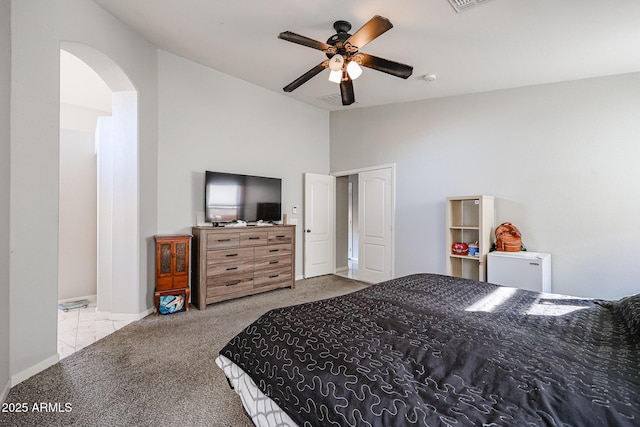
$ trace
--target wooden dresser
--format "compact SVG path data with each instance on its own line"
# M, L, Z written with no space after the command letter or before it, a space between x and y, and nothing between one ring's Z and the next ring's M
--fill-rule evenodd
M201 310L208 304L284 287L295 287L295 225L286 226L240 227L193 227L193 264L191 293L192 303Z

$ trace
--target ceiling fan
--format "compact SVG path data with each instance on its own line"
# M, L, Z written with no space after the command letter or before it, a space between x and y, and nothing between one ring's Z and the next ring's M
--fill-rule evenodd
M376 15L352 35L347 32L352 28L349 22L341 20L334 22L333 27L337 33L330 37L325 43L288 31L280 33L278 38L323 51L328 58L305 73L282 89L286 92L291 92L327 68L331 69L329 80L340 84L341 97L343 106L350 105L355 102L353 80L359 76L362 71L361 66L384 72L388 74L406 79L413 73L413 66L407 65L370 55L359 51L367 44L393 27L391 23L387 18Z

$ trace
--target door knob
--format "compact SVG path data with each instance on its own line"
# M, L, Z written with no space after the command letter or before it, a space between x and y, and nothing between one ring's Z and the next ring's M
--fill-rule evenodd
M306 229L306 232L309 233L312 231L310 229Z

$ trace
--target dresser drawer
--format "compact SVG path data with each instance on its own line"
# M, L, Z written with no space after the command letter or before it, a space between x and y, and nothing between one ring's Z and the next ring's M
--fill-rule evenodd
M286 267L262 272L256 272L254 279L254 288L264 287L268 286L277 285L284 283L292 282L291 268Z
M240 233L238 232L223 232L217 233L213 232L211 233L207 233L207 249L214 249L235 247L239 247Z
M289 245L292 241L292 230L287 229L285 230L280 230L268 231L268 240L269 244L288 243Z
M243 260L242 259L225 262L209 263L207 265L207 272L206 270L207 277L240 273L252 273L254 268L254 262L252 258L251 259Z
M271 245L263 247L255 247L255 253L256 259L262 257L276 256L285 255L291 255L291 244L278 244L276 245Z
M207 288L206 295L207 299L214 298L230 294L237 294L249 291L254 288L253 274L242 274L238 275L232 275L215 278L209 278L207 281Z
M229 261L239 259L253 259L254 255L254 248L233 248L231 249L209 250L207 252L207 264Z
M291 268L291 256L287 255L279 255L277 256L271 256L258 258L255 262L255 266L256 274L263 271L268 270L278 269L281 267Z
M215 276L211 276L207 278L207 296L212 288L218 287L227 288L236 288L240 287L244 285L253 285L253 279L254 275L252 271L251 273L244 273L224 275Z
M252 232L240 232L240 246L249 246L266 245L268 242L268 235L267 231L256 231Z

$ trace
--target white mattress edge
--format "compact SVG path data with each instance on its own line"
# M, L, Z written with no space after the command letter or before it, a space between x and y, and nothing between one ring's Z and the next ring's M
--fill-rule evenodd
M258 427L299 427L278 405L260 390L250 376L244 372L241 368L232 361L223 355L219 355L215 360L217 366L221 368L226 376L229 380L234 390L240 397L242 404L254 423Z

